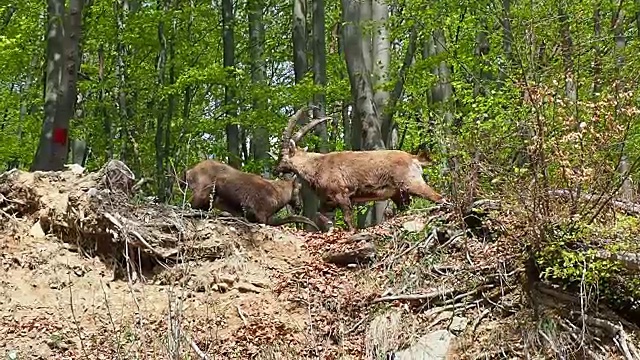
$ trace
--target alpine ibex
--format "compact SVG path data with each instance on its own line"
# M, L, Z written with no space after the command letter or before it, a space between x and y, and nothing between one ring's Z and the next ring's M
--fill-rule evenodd
M300 222L305 223L317 228L314 222L303 216L292 215L281 219L272 217L289 203L295 211L301 209L300 192L301 184L296 180L295 176L287 180L268 180L258 175L241 171L221 162L209 159L202 161L184 173L184 180L193 193L190 202L193 209L209 210L211 197L213 207L230 213L235 216L244 217L251 222L256 222L276 226L288 223Z
M309 152L295 145L309 130L330 118L314 119L304 126L295 134L291 135L295 124L306 112L306 108L302 108L291 116L282 136L280 160L275 169L276 173L292 172L308 183L321 200L320 217L325 224L329 221L324 213L340 206L349 230L355 229L352 217L352 204L391 199L401 211L409 204L411 195L431 200L440 204L448 204L444 197L427 185L422 176L422 168L429 160L426 154L413 155L400 150L349 151L322 153Z

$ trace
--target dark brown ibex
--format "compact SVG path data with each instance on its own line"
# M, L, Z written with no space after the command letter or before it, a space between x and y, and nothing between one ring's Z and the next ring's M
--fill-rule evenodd
M401 211L409 204L411 195L431 200L440 204L448 204L444 197L427 185L422 176L422 166L428 163L428 157L424 154L415 155L399 150L353 151L321 153L309 152L295 145L309 130L330 118L314 119L292 136L293 129L297 121L306 114L306 108L302 108L291 116L282 136L280 160L275 169L276 173L292 172L309 184L321 200L320 215L325 224L329 221L324 213L340 206L349 230L355 229L352 217L352 204L391 199Z
M204 160L185 172L183 178L193 193L190 202L193 209L209 210L211 205L210 198L213 198L212 205L216 208L230 213L235 216L244 217L251 222L256 222L276 226L288 223L302 222L317 228L314 222L304 216L291 215L281 219L272 217L289 203L295 211L300 209L300 183L296 180L295 176L287 180L268 180L258 175L241 171L223 163L213 160Z

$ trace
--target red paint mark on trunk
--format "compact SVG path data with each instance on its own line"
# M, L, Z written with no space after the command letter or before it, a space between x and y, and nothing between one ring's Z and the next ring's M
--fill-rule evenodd
M65 145L67 143L68 129L56 128L53 131L52 139L53 143Z

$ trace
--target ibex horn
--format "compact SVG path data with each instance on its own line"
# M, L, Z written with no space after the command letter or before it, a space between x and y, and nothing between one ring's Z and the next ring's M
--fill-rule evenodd
M291 141L292 140L297 143L303 136L313 128L321 123L331 119L331 117L323 117L325 118L316 119L310 122L300 129L296 134L291 137Z

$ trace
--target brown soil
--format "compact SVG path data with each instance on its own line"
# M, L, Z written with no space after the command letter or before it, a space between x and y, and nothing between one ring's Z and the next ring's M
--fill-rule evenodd
M433 231L433 240L402 230L407 221L454 221L445 213L424 212L394 218L382 224L359 232L360 238L343 230L330 234L312 234L290 229L246 224L238 220L188 220L175 210L152 204L133 205L94 203L87 195L94 186L100 190L100 175L75 175L68 171L46 176L21 172L10 178L0 174L0 350L0 356L9 359L199 359L204 352L211 359L376 359L390 351L407 347L425 333L448 328L452 315L468 318L470 324L457 340L449 358L517 358L527 354L536 359L552 355L554 350L537 333L542 320L535 320L522 290L518 234L491 240L474 237L465 242ZM352 268L324 262L326 253L361 247L363 243L375 244L376 255L373 263ZM106 237L104 212L120 212L133 226ZM444 294L425 301L371 301L390 294L422 294L441 290ZM557 331L553 341L570 349L571 336ZM600 347L609 354L617 352L612 342L605 339ZM141 247L140 242L124 235L136 232L150 243ZM542 315L546 319L560 319L551 310ZM131 267L122 266L125 255L132 259ZM117 250L111 253L95 249L112 247Z

